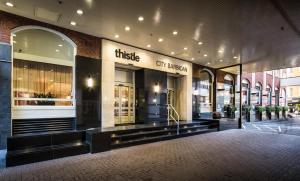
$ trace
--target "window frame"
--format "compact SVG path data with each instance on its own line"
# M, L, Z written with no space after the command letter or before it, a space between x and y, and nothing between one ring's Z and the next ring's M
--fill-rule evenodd
M14 65L14 63L15 53L13 49L13 38L16 33L26 30L42 30L47 32L52 33L60 37L66 41L72 46L74 50L73 49L72 63L66 64L61 64L59 63L54 65L62 65L72 67L72 82L71 99L67 99L55 98L51 99L45 98L46 99L36 98L28 98L28 100L36 100L55 101L60 101L64 102L67 100L73 103L69 106L62 106L34 105L20 105L22 106L15 105L15 100L20 98L15 98L14 95L14 84L12 80L11 87L11 98L12 108L18 110L22 109L29 110L35 109L39 110L46 109L64 109L68 108L75 109L76 107L76 97L75 90L76 86L75 73L76 67L75 60L77 53L77 47L76 45L70 38L63 34L57 31L48 28L37 26L22 26L16 28L11 31L11 64L11 77L13 81ZM24 60L36 62L49 63L49 59L56 60L62 60L53 58L38 56L30 56L29 54L23 54L25 55L29 55ZM39 61L34 60L38 57ZM21 58L17 56L19 59Z

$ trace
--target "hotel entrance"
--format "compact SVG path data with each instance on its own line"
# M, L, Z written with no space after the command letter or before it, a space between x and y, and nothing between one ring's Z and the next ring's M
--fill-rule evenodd
M129 70L121 69L116 69L115 74L115 84L114 93L115 97L114 102L114 113L115 125L126 124L134 123L135 121L134 94L134 72Z

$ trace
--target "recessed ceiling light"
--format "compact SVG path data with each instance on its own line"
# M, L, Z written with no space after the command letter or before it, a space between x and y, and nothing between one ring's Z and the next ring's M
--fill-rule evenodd
M150 48L151 48L151 44L148 44L147 47Z
M204 43L202 42L198 42L198 45L202 45Z
M125 26L125 31L130 31L130 27L129 26Z
M177 31L173 31L173 35L177 35L179 33Z
M194 57L190 59L192 60L192 61L196 59Z
M223 60L221 59L218 61L223 62Z
M217 51L220 53L221 53L225 52L222 50Z
M57 46L61 47L64 45L60 44Z
M159 42L163 42L163 38L159 38L158 40Z
M71 21L70 23L72 26L76 26L76 22L75 21Z
M232 58L236 59L239 57L235 56Z
M14 4L10 2L6 2L6 6L13 7L14 7Z
M117 34L113 37L118 38L119 38L119 35Z
M185 47L184 46L184 50L187 50L189 48Z
M210 62L207 62L207 65L210 65Z
M79 9L76 11L78 15L82 15L83 13L84 12L80 9Z
M143 16L139 16L138 19L138 21L142 22L144 19L144 17Z
M209 55L205 54L204 53L204 57L207 57Z
M174 55L176 53L172 51L171 54L172 55Z
M61 51L57 49L54 51L59 52Z

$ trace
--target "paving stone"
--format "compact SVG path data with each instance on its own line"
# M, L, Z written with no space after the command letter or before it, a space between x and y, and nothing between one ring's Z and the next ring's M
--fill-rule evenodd
M226 130L228 131L217 132L183 138L124 148L96 154L88 154L14 167L4 169L0 170L0 180L32 180L53 181L62 180L66 181L83 180L136 180L145 181L168 180L176 181L177 180L300 180L300 137L292 135L275 134L244 130Z

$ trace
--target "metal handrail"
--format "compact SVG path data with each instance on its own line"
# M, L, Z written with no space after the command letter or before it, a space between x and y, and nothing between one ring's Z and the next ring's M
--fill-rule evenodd
M170 118L172 118L172 120L176 122L177 126L177 136L179 134L179 130L180 122L179 123L180 118L178 113L174 107L170 104L166 105L168 106L167 111L168 109L168 126L170 123ZM175 112L175 113L177 117L177 121L170 113L170 109Z

